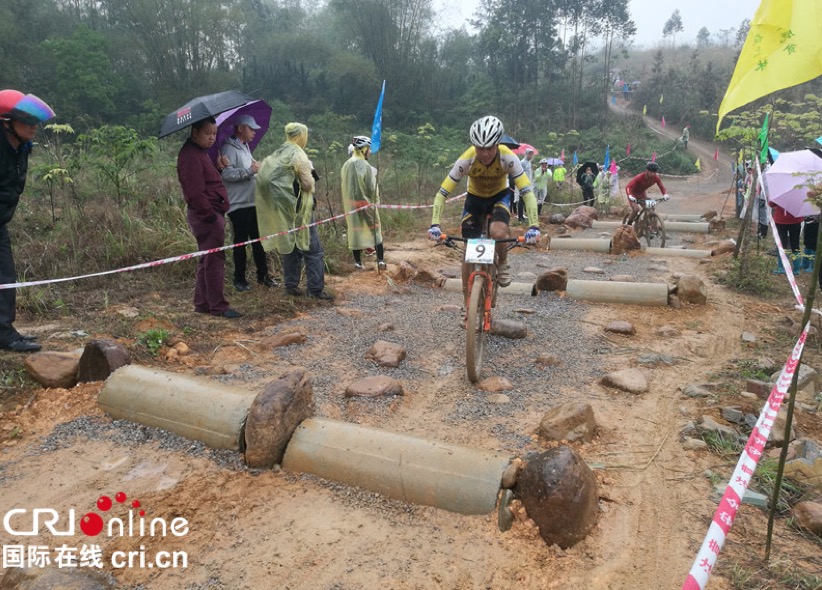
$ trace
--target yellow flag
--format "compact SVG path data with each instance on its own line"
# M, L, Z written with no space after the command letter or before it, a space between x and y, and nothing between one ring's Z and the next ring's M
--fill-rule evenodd
M698 157L697 160L695 162L695 166L700 172L701 170L701 165L700 160Z
M643 116L647 115L647 105L644 105L643 108Z
M818 0L762 0L752 22L733 75L718 112L717 132L724 116L731 111L778 90L803 83L822 74L822 36L819 31L822 20L822 3Z

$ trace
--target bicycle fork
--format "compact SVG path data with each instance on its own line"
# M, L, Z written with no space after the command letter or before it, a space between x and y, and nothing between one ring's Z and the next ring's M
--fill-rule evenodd
M469 299L475 279L478 277L486 283L486 292L483 303L483 331L486 332L490 331L491 325L492 293L493 285L493 281L489 273L482 271L476 271L469 273L467 291ZM466 308L467 310L470 302L466 300Z

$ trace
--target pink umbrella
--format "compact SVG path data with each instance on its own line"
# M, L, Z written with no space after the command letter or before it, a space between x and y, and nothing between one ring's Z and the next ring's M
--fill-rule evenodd
M767 194L770 201L780 206L793 216L800 217L820 214L820 209L807 200L807 193L810 188L822 183L822 149L807 149L793 152L781 152L775 162L764 174L764 180L767 190Z
M217 137L215 143L207 152L214 162L223 144L234 132L235 122L240 116L249 115L253 117L260 128L249 143L249 147L252 152L265 134L269 127L272 109L264 100L255 100L248 103L221 113L215 117L218 127Z
M519 147L514 150L513 149L513 153L519 155L524 155L527 150L532 150L535 155L539 154L538 150L529 144L525 143L520 143Z

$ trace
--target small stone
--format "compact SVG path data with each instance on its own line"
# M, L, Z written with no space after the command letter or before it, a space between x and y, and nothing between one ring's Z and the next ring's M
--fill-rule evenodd
M505 489L509 489L514 487L517 481L518 477L523 465L522 458L516 457L510 463L503 473L501 480L501 487Z
M618 282L628 282L632 283L637 281L634 276L625 274L617 274L613 275L609 278L609 281Z
M500 405L510 403L510 397L504 394L493 394L486 398L489 403Z
M348 386L345 391L345 397L383 397L404 395L403 388L399 381L385 376L370 376L358 380Z
M490 392L496 392L510 390L514 388L512 383L506 378L497 376L493 376L483 380L478 385L479 389ZM500 402L491 402L495 404Z
M445 304L447 305L442 305L439 309L444 312L454 312L458 313L462 310L461 306L457 305L449 304Z
M395 326L393 324L389 323L384 323L379 326L378 329L379 332L386 332L393 331L395 330Z
M278 334L267 340L265 343L268 347L274 348L286 346L302 344L307 341L307 336L299 331L290 331Z
M582 272L588 273L591 274L605 274L605 271L603 269L596 267L591 266L583 268Z
M742 342L749 343L755 343L757 340L756 335L750 332L744 331L743 331L741 335L741 338Z
M708 446L706 442L700 439L690 438L686 438L682 445L685 450L704 450L708 448Z
M643 393L649 390L648 382L643 373L639 369L629 368L607 374L602 380L603 384L611 386L630 393Z
M635 335L636 331L635 327L629 322L620 320L609 323L605 328L605 331L619 334L628 335Z
M377 340L365 354L365 358L373 361L380 366L395 368L399 366L402 361L406 358L406 349L401 345L381 340Z

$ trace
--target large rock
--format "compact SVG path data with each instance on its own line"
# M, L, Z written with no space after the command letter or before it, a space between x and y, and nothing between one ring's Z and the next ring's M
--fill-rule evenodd
M345 391L345 397L379 397L403 395L404 391L400 382L394 379L383 376L370 376L358 380L348 386Z
M527 329L525 323L512 320L501 319L499 320L493 320L491 324L490 334L497 335L511 339L524 339L527 335Z
M54 566L39 568L26 568L14 567L8 568L0 581L0 590L110 590L112 586L101 573L89 568L70 567L60 568Z
M24 361L24 365L31 377L46 388L70 388L76 385L80 355L76 353L46 351L27 356Z
M622 320L615 320L607 325L605 328L605 331L629 336L636 334L636 330L634 326L630 322Z
M548 270L539 275L536 281L536 288L538 292L549 291L565 291L567 287L568 273L566 268L556 267Z
M378 340L373 344L365 354L365 358L373 361L380 366L395 368L406 358L406 349L400 345L382 340Z
M245 432L245 461L252 468L270 468L275 464L280 463L293 433L302 421L314 415L315 408L311 380L303 369L295 369L266 385L253 401L246 421Z
M795 505L792 511L799 527L817 536L822 536L822 504L814 502L804 501Z
M549 441L562 441L575 442L580 441L589 442L594 436L596 425L593 409L589 403L583 402L571 402L551 409L545 414L540 423L538 431L540 436Z
M734 252L736 248L736 243L734 239L722 241L711 250L711 256L716 256L728 253Z
M528 515L539 528L540 535L549 546L556 544L564 549L571 547L583 539L595 527L598 516L598 492L595 476L582 459L571 447L559 446L528 459L518 478L514 491L522 501Z
M628 368L607 374L602 379L602 383L630 393L643 393L649 390L649 386L646 378L641 370L634 368Z
M576 229L586 228L591 228L593 223L593 219L585 215L578 213L573 213L565 219L564 224L568 227Z
M632 226L622 225L615 230L611 246L611 253L617 255L625 253L634 250L640 250L641 246L640 242Z
M799 439L789 444L789 458L785 465L785 475L813 487L817 490L822 490L822 446L817 442L811 439ZM790 458L792 454L794 458Z
M680 301L696 304L705 304L707 301L707 287L701 278L695 275L683 275L677 280L676 294Z
M275 348L293 345L304 344L307 340L307 336L303 333L297 330L291 330L276 334L270 338L264 341L264 345L271 348Z
M587 217L593 220L597 220L599 215L597 210L593 207L583 205L576 208L571 214L579 214Z
M549 223L553 225L560 225L564 224L566 218L564 214L558 213L554 213L549 218Z
M79 362L77 377L79 382L105 381L116 369L131 363L131 358L127 348L115 340L107 339L93 339L87 342Z

